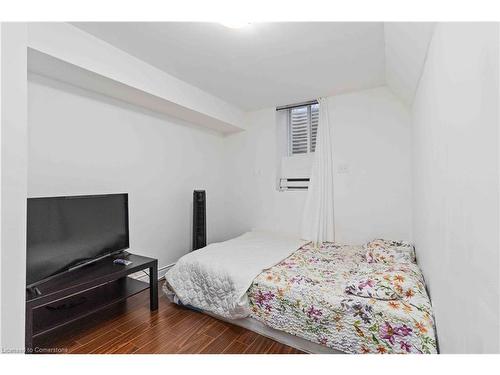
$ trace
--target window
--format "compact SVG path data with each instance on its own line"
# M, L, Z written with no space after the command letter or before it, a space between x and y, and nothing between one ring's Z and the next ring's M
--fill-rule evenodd
M307 154L315 151L316 142L319 117L319 104L311 104L308 105L292 108L288 110L288 152L289 156L303 154Z
M277 171L277 189L280 191L307 191L310 178L316 145L317 134L319 121L319 105L315 100L303 103L277 107L276 125L277 133L276 132L278 162Z

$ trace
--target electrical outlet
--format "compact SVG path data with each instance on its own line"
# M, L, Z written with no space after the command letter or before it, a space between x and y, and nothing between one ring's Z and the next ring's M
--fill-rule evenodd
M340 174L346 174L350 173L350 167L348 163L339 163L337 167L337 173Z

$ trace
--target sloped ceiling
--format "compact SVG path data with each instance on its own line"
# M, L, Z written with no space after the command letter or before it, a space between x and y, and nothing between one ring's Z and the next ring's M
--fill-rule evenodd
M386 82L387 86L408 105L412 104L426 57L428 46L432 37L434 23L403 22L405 23L384 23L385 43L385 60Z
M231 29L216 23L176 22L87 22L73 25L178 78L245 110L251 110L300 102L314 98L386 85L408 105L412 103L433 29L433 23L330 22L256 23L242 29Z

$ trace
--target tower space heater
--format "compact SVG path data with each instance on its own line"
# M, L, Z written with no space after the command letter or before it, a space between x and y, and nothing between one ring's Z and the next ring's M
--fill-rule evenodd
M206 246L206 192L203 190L194 190L193 195L193 250L197 250Z

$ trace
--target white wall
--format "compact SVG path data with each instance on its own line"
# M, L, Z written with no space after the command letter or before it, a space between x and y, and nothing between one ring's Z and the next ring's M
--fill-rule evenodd
M410 120L407 108L384 87L350 94L335 96L329 99L331 119L334 129L335 163L347 165L350 172L346 174L335 173L335 219L337 240L342 242L359 243L381 236L389 238L409 239L411 223ZM247 131L227 137L227 158L231 189L226 193L226 204L230 214L228 229L233 236L252 228L266 229L299 235L302 210L306 193L302 191L277 192L276 187L276 161L277 156L276 123L276 112L273 108L248 113Z
M0 41L1 57L0 65L1 69L0 101L1 115L0 147L1 173L0 218L1 222L0 275L0 284L1 348L7 351L24 351L25 280L26 225L27 127L26 107L27 103L26 62L26 42L27 36L26 23L0 23L1 37Z
M433 303L440 346L442 353L472 353L499 352L499 276L498 133L498 24L483 24L445 23L437 25L429 48L428 55L413 106L414 235L419 263L424 273Z
M192 189L206 189L208 199L207 212L209 241L228 239L225 229L223 197L224 193L223 146L224 138L216 133L163 117L93 93L38 76L31 76L28 87L29 160L28 167L28 196L43 196L129 192L131 249L141 254L158 257L160 267L172 263L191 249Z
M2 58L3 54L2 52L3 48L2 37L2 26L0 22L0 127L2 120L2 103L1 99L2 93L2 65L3 67ZM0 303L2 303L2 264L1 260L2 254L2 248L1 243L2 239L1 220L1 214L0 217ZM0 306L0 348L2 348L2 310ZM1 144L2 140L1 129L0 132L0 166L3 158L1 156L2 150ZM0 213L2 209L2 200L0 197ZM0 173L0 186L1 184L1 171Z

